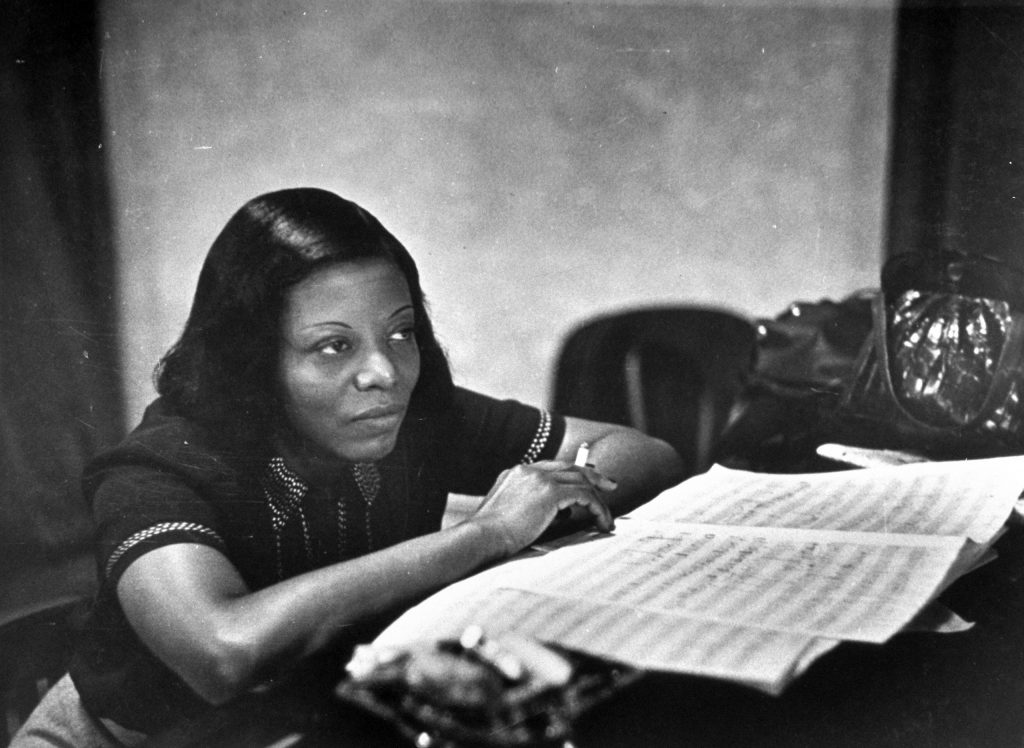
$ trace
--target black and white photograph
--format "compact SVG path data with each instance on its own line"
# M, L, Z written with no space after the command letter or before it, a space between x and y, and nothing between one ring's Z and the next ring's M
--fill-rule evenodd
M1024 3L995 0L0 0L0 693L9 748L393 748L744 748L997 748L1024 745Z

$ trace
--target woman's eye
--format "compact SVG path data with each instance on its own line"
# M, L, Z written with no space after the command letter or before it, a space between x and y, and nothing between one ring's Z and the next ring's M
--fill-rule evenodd
M414 340L415 334L415 328L411 326L396 331L391 334L390 339L393 341L401 342Z
M351 347L347 341L341 340L331 340L320 344L317 348L317 352L329 355L336 355L348 351Z

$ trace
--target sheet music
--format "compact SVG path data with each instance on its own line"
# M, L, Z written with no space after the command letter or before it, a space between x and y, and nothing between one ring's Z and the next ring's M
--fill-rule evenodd
M870 532L965 536L979 543L989 542L1011 514L1024 482L1024 458L1017 456L954 462L933 462L826 473L770 475L729 469L718 465L705 473L668 490L630 515L652 521L814 528Z
M509 630L641 667L725 678L777 693L816 658L843 639L883 642L914 620L981 547L954 533L956 527L990 539L1011 511L1024 483L1024 457L973 462L974 470L958 464L935 463L806 476L755 474L717 468L670 491L618 521L615 535L579 534L489 569L442 591L408 612L379 637L380 644L457 635L471 622L493 633ZM987 529L1002 515L996 530Z
M957 540L936 538L892 546L882 543L821 545L795 536L765 540L747 529L716 534L706 528L679 528L669 535L633 533L569 545L549 553L504 564L452 586L413 609L380 636L378 643L396 644L429 637L455 637L472 622L494 635L508 630L643 668L724 678L776 694L803 669L843 638L882 642L910 621L938 588L948 566L956 556ZM778 565L802 558L807 565L802 574L778 573Z
M375 644L396 646L424 638L424 631L430 631L430 638L457 638L468 625L484 621L489 635L494 636L510 631L642 668L721 678L745 684L775 694L819 656L837 645L838 641L690 619L673 614L636 611L616 605L581 599L560 598L511 588L463 590L449 588L416 607L414 616L403 617L379 637Z
M672 613L709 622L732 623L789 633L876 642L882 642L901 629L941 588L965 541L947 537L894 536L785 529L676 524L670 526L619 521L624 530L619 535L551 552L543 566L531 566L526 574L512 566L500 581L502 585L561 597L603 601L630 609Z

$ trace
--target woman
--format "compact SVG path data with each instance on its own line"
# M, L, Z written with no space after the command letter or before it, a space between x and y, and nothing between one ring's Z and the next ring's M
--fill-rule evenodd
M560 416L510 401L498 401L454 386L444 354L434 336L414 263L405 248L369 213L332 193L315 189L291 189L256 197L234 215L210 248L184 332L157 369L158 398L131 436L88 466L82 483L98 523L101 589L67 678L42 703L20 739L61 730L88 730L125 744L223 701L317 654L338 665L344 648L372 636L380 621L435 589L528 546L566 510L608 532L613 517L681 479L681 461L670 446L631 429ZM441 529L447 493L487 495L477 511L459 524ZM583 441L600 470L572 465L572 456ZM69 711L78 708L79 726L69 727ZM52 727L59 711L65 727Z

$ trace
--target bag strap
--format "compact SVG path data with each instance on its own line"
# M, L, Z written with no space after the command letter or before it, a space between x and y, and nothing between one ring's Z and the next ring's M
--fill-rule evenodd
M978 425L990 417L1005 400L1011 388L1021 373L1024 344L1024 313L1014 311L1011 315L1009 333L1002 348L988 392L976 416L966 423L957 428L968 429ZM892 380L888 339L888 316L884 293L878 293L872 301L874 349L878 358L879 375L888 397L900 410L902 415L915 425L924 428L938 428L918 419L906 410L896 393Z

